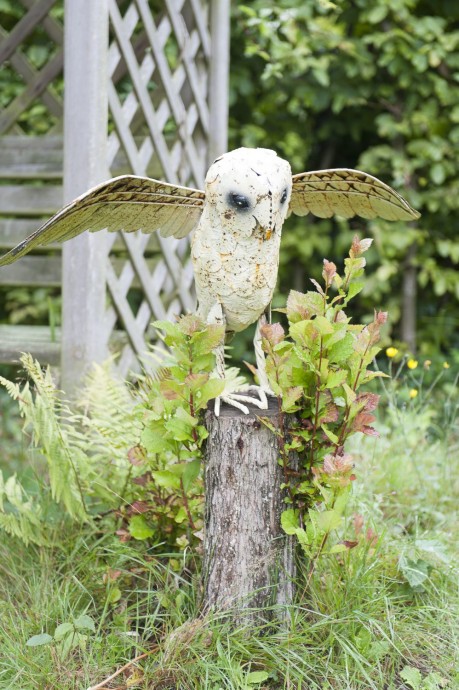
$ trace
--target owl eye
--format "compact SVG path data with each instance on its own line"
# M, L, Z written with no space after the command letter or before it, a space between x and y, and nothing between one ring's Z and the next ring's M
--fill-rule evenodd
M288 195L288 190L286 187L283 192L280 200L281 204L284 204L287 199Z
M245 196L241 194L235 193L230 193L228 197L228 201L230 205L238 209L243 210L250 208L250 203L249 199Z

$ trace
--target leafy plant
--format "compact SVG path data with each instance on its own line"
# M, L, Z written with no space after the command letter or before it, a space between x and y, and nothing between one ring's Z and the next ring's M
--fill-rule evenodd
M183 549L188 543L192 533L199 536L202 523L203 490L201 472L202 445L208 434L200 414L205 410L209 401L221 393L226 383L212 376L215 365L214 349L224 338L224 326L209 326L194 315L183 316L177 323L161 321L154 324L160 331L165 345L171 348L170 354L163 356L159 376L145 378L142 387L142 402L136 411L144 427L140 437L140 443L131 453L132 462L144 470L138 480L142 487L142 497L126 513L129 534L136 539L148 539L156 532L175 538Z
M270 427L278 435L285 480L286 501L293 506L282 514L282 524L286 534L295 534L312 565L320 555L338 553L354 547L357 542L344 541L329 545L329 537L341 524L353 479L353 457L344 451L348 438L357 432L373 436L379 435L372 425L379 398L375 393L361 392L361 388L372 380L386 375L368 368L379 351L380 330L387 320L386 312L376 312L373 321L365 326L351 323L344 310L348 304L363 288L364 254L372 244L370 239L361 240L355 235L341 278L334 263L324 260L323 272L324 288L313 279L315 290L304 294L294 291L290 292L285 311L290 326L287 335L280 324L266 325L262 330L263 346L267 354L267 373L274 392L278 394L282 412L296 414L298 420L287 428L283 414L279 430ZM298 467L291 466L289 457L292 450L298 456ZM337 291L332 294L333 285Z
M201 469L202 445L208 433L200 417L209 400L221 393L225 383L211 375L215 364L213 350L225 335L223 327L207 326L197 317L185 316L177 323L157 322L165 344L174 348L172 353L164 350L158 375L144 377L139 391L109 374L109 366L95 367L87 379L76 406L65 401L53 382L50 370L42 371L39 364L28 355L22 355L21 362L30 380L22 386L0 376L0 383L17 403L34 453L36 473L45 479L36 483L34 491L27 490L14 474L5 480L0 472L0 528L28 543L48 544L53 530L63 521L86 522L108 512L116 518L118 536L123 540L159 540L185 548L194 535L200 536L203 500ZM40 470L44 460L46 472Z
M54 644L58 655L60 659L65 659L70 653L76 649L85 650L86 648L89 633L96 633L93 619L88 614L83 614L77 618L72 622L64 622L58 625L55 630L53 635L42 633L33 636L27 640L26 645L32 647Z
M134 404L126 385L110 376L107 367L95 367L88 379L80 402L81 408L72 409L62 398L53 380L49 369L43 372L39 364L29 355L22 355L21 362L30 380L21 386L0 376L0 383L17 403L23 420L23 431L29 438L34 459L35 487L33 492L27 491L14 475L0 482L0 527L28 542L45 544L50 536L63 521L85 522L101 512L118 507L127 489L127 482L132 470L127 455L128 450L137 440L140 427L132 413Z
M400 675L407 685L414 690L438 690L441 688L447 687L449 684L448 680L444 678L437 672L432 672L423 677L420 670L418 668L410 666L405 666L400 673Z

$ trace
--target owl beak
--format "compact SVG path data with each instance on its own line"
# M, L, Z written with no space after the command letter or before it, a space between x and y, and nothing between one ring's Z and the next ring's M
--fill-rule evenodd
M265 241L270 240L272 236L276 231L276 226L266 223L261 222L256 216L253 216L256 222L255 232L257 236Z

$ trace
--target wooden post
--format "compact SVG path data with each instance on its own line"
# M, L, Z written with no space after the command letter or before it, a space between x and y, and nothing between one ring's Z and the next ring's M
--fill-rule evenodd
M219 156L227 151L228 141L228 109L229 87L229 61L230 39L230 0L212 0L211 7L211 56L209 82L209 96L210 120L208 154L208 166Z
M64 201L69 202L109 176L106 161L108 102L107 98L108 88L107 54L108 50L108 0L66 0L64 35L65 54L64 63L65 88L64 109ZM84 234L63 245L63 316L62 339L62 386L66 393L73 393L92 362L102 360L106 355L106 338L104 326L105 302L105 267L107 254L105 234Z
M280 418L277 402L271 398L269 411L257 410L247 415L225 405L217 418L210 409L206 414L206 423L209 433L207 443L205 463L205 527L203 575L204 609L234 609L236 619L267 620L272 616L268 608L271 604L287 604L292 601L294 590L294 544L292 538L285 535L280 527L280 516L284 507L281 486L284 480L279 458L278 438L258 420L258 416L268 417L271 424L279 428ZM239 615L242 610L252 608L259 610Z

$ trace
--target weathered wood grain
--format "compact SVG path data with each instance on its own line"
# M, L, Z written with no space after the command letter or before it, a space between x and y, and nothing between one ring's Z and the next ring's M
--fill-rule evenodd
M0 185L0 208L3 215L41 216L46 217L51 215L59 208L63 205L63 201L62 186L51 185L43 186L7 185Z
M60 345L61 333L59 327L53 332L49 326L0 325L0 363L11 363L18 362L21 352L29 352L43 365L58 365L60 360Z
M277 436L258 420L258 416L266 416L275 427L279 426L278 401L271 398L269 410L263 412L255 407L249 416L231 407L224 405L218 418L210 409L206 414L206 425L209 432L205 457L205 526L203 580L205 609L233 610L245 612L241 620L255 619L264 620L270 617L269 605L284 604L292 602L294 571L293 542L281 531L280 516L283 509L282 491L283 473L278 463L279 453ZM244 610L251 608L258 609L251 614Z

